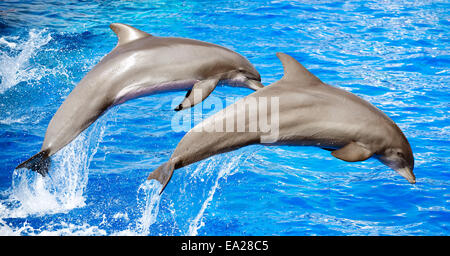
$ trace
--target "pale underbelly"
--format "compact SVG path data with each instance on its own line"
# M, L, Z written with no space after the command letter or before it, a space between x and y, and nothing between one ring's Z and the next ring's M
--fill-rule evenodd
M198 80L192 80L181 80L161 83L159 84L143 85L139 85L129 86L121 90L116 96L114 101L113 106L118 105L130 100L142 97L160 93L174 91L178 91L187 90L191 89Z

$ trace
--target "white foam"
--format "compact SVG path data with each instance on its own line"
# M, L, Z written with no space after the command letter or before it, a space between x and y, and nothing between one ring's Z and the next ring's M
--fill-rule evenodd
M9 42L4 37L0 38L0 43L5 45L10 48L10 50L0 51L0 77L1 75L0 93L1 93L23 81L36 80L40 80L49 70L39 66L37 67L29 65L29 61L38 52L40 48L48 43L52 39L51 35L44 30L38 31L34 30L30 30L29 37L26 41Z
M23 121L27 119L27 118L23 116L19 118L14 118L8 117L2 120L0 120L0 124L9 125L16 123L23 123Z
M12 183L11 189L4 192L7 199L0 201L0 227L0 234L7 233L11 233L1 222L3 218L25 218L31 215L36 216L41 216L46 214L63 213L67 212L75 208L85 206L85 201L84 192L87 185L89 165L97 149L104 132L104 118L103 121L97 122L88 133L82 134L75 140L52 157L52 167L47 177L42 177L41 175L26 169L18 169L13 172ZM12 230L15 232L23 232L20 230Z
M0 37L0 44L3 44L7 46L12 49L16 48L17 46L17 44L16 43L7 41L6 39L2 37L1 39Z
M62 222L55 226L41 232L36 232L35 235L42 236L65 236L63 235L70 236L103 236L107 235L106 231L101 229L100 228L96 226L92 226L86 223L79 225L74 224L70 223Z

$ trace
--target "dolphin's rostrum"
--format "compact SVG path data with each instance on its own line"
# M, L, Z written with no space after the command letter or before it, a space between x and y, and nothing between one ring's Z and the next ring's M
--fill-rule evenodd
M342 160L350 162L363 161L373 156L396 171L411 183L415 183L413 154L409 143L399 127L386 115L368 102L351 93L324 83L289 55L278 53L277 55L284 67L284 75L282 79L251 94L240 100L245 101L251 99L279 97L278 115L279 129L277 138L270 143L266 143L261 137L265 135L260 126L255 132L233 132L215 131L216 128L227 122L236 120L240 116L246 116L246 127L262 125L256 120L250 120L247 115L248 109L235 107L240 101L211 116L196 126L184 136L177 146L169 160L150 174L147 179L157 179L163 186L161 193L168 183L173 173L174 169L178 169L214 155L231 151L251 144L279 145L316 146L330 151L333 156ZM228 111L229 108L237 109L237 111ZM268 111L268 115L275 114Z
M42 147L39 153L17 166L16 168L28 168L45 175L48 171L50 163L49 157L54 154L74 139L111 107L139 97L163 92L196 89L203 91L203 97L194 101L190 98L189 91L186 98L176 110L188 108L200 102L210 94L221 81L229 85L249 88L255 90L262 87L260 76L258 72L248 60L239 54L226 48L210 43L183 38L157 37L124 24L114 23L109 26L118 36L118 45L96 65L80 82L68 96L51 120L47 129Z

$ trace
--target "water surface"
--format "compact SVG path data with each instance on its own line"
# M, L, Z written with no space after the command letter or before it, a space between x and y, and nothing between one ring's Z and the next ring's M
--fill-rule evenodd
M449 50L450 18L448 1L397 1L150 1L1 1L0 7L0 234L7 235L448 235L450 220L449 164L450 160L449 83ZM282 51L293 56L326 83L348 90L369 101L390 116L405 133L414 151L417 182L414 186L375 159L351 164L334 158L326 151L308 147L275 147L253 146L210 158L177 171L161 197L156 194L160 185L145 182L147 175L167 160L184 133L171 130L173 98L184 96L183 92L161 94L130 101L107 113L77 139L53 157L53 169L45 180L34 172L13 168L39 150L49 121L65 98L86 73L115 46L117 39L108 26L113 22L127 23L157 36L187 37L223 45L246 56L260 72L265 85L275 82L282 76L282 66L274 53ZM220 87L211 94L223 100L227 97L242 98L251 92L245 89Z

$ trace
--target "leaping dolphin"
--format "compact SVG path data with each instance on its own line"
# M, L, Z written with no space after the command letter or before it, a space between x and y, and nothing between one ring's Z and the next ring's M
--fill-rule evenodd
M396 171L411 183L415 183L415 177L413 173L414 163L413 153L407 139L397 125L386 115L370 103L351 93L324 83L310 72L292 57L282 53L276 53L284 68L284 75L282 79L251 94L232 105L213 115L197 125L182 138L168 161L150 174L147 179L156 179L163 185L162 192L172 176L174 169L178 169L214 155L231 151L251 144L279 145L316 146L330 151L333 156L339 159L350 162L363 161L373 156ZM258 120L249 118L249 108L237 107L242 101L255 102L260 98L279 97L279 112L268 111L268 120L272 120L271 115L278 114L279 128L277 139L270 143L266 143L262 136L267 136ZM226 123L233 122L245 116L245 132L226 132L223 128L215 131ZM252 132L248 132L251 126L259 128Z
M45 176L49 169L50 157L74 139L110 108L129 100L148 95L170 91L189 90L185 99L175 110L179 110L190 107L202 101L213 91L220 81L232 86L244 87L256 90L263 87L259 73L247 59L232 50L210 43L184 38L156 37L125 24L114 23L109 26L118 36L117 46L96 65L79 83L68 96L49 123L41 151L15 168L29 168ZM200 99L193 99L189 93L191 88L202 91L204 97Z

